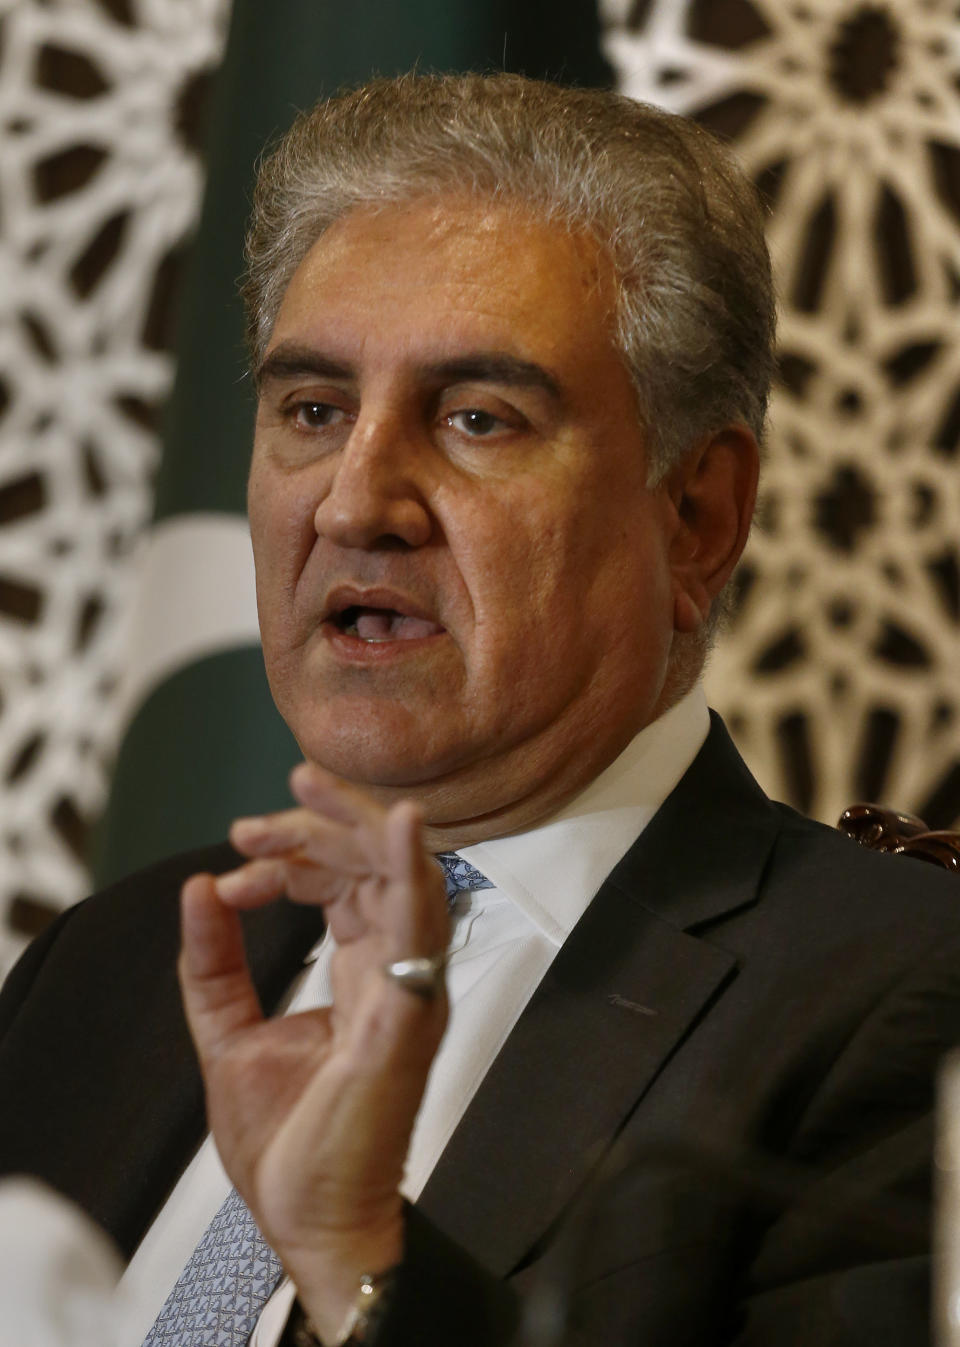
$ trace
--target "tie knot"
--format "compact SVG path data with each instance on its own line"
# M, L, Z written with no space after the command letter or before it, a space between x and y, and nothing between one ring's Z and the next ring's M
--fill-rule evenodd
M448 901L452 903L459 892L495 887L482 873L455 853L438 853L436 859L444 873Z

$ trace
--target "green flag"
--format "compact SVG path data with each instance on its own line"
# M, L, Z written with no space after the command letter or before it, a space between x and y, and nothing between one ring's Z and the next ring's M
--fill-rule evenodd
M125 702L129 717L98 842L97 879L106 882L166 854L220 839L234 815L284 806L290 800L285 778L300 754L271 703L257 638L252 563L243 509L254 408L244 353L242 315L236 289L255 163L265 143L286 129L297 111L346 85L416 67L423 71L505 70L586 85L610 84L610 71L600 53L600 26L595 0L409 0L356 0L348 7L313 0L235 0L224 63L219 74L208 149L208 182L201 221L182 298L177 377L168 415L163 460L157 482L155 523L147 546Z

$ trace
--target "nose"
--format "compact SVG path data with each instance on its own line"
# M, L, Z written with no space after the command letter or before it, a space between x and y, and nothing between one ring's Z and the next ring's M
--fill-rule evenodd
M421 481L424 465L401 429L386 422L360 418L333 462L333 474L328 490L315 511L314 524L317 534L344 548L369 549L400 544L413 548L425 545L432 531L431 516Z

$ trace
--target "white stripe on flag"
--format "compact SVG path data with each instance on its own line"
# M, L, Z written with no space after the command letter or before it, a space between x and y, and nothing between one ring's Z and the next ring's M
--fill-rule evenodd
M142 551L129 654L120 694L121 724L125 724L156 685L190 662L233 647L259 644L253 560L247 520L239 515L199 512L162 519L151 531Z

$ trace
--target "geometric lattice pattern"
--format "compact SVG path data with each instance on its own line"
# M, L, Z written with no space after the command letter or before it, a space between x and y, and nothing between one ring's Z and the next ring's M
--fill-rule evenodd
M960 14L949 0L600 0L607 55L625 92L694 116L728 136L769 202L771 236L782 299L781 376L774 400L762 510L742 569L734 620L713 659L707 688L768 791L830 821L854 798L883 798L945 826L960 815ZM203 91L222 49L229 0L0 0L0 973L30 929L84 892L83 842L104 798L108 766L119 730L117 683L133 597L132 564L150 507L158 412L171 381L172 296L200 194Z
M158 415L172 378L173 294L184 243L196 217L203 178L197 147L205 87L222 50L227 0L47 0L0 0L0 636L0 914L23 933L81 895L88 882L80 858L87 829L104 799L107 767L118 731L115 692L132 596L133 559L150 510Z
M831 822L855 798L885 798L941 827L960 817L960 19L956 4L925 0L849 3L845 0L710 0L620 5L607 0L608 54L624 92L691 114L728 137L769 202L771 240L782 304L780 383L775 396L760 517L741 573L737 614L711 665L709 691L768 790Z
M207 1228L185 1266L144 1343L144 1347L244 1347L262 1309L273 1290L282 1270L280 1261L264 1241L247 1206L233 1188Z

